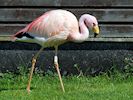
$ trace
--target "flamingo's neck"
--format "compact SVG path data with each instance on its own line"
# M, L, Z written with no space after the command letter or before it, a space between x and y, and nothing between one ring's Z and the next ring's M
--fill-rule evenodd
M89 31L85 23L86 20L88 19L86 15L82 15L79 20L79 31L80 29L79 33L75 34L74 39L75 42L82 42L86 40L87 40L87 39L89 36Z

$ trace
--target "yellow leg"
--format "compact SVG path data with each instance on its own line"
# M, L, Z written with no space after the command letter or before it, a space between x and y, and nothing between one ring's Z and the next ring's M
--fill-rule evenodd
M55 51L54 62L54 64L58 74L60 82L63 92L65 92L64 86L60 72L59 68L58 59L57 52L58 48L56 46L55 49L56 53Z
M35 66L37 57L38 57L41 52L42 50L43 52L43 47L42 47L33 58L32 61L32 65L29 77L27 88L28 94L30 91L30 86L32 78L33 73Z

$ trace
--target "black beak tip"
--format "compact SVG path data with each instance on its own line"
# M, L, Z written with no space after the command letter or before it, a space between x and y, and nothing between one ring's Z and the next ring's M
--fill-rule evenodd
M94 38L95 38L99 35L97 33L94 33Z

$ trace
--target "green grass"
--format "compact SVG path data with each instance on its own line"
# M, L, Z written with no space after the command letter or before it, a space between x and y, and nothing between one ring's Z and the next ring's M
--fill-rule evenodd
M133 100L133 77L124 78L121 76L120 78L119 75L111 77L109 77L106 75L101 75L93 77L87 76L89 77L85 76L77 78L77 76L67 76L63 77L63 80L66 92L64 94L62 91L60 87L60 85L57 74L53 76L51 75L40 76L38 75L37 74L33 76L33 78L31 86L31 92L29 95L27 92L25 88L26 88L27 80L27 75L22 76L20 75L16 76L11 74L2 74L0 78L0 100Z

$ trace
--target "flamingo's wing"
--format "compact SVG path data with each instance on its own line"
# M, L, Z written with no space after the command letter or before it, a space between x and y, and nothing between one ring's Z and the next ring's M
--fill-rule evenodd
M44 38L44 39L49 41L54 40L66 40L69 34L76 33L78 32L79 28L78 29L78 24L77 20L75 16L69 12L60 10L53 10L55 11L50 11L43 14L43 15L36 19L28 25L23 29L18 32L13 36L15 36L20 34L20 36L24 34L24 33L28 33L30 35L34 37L39 37Z
M32 28L36 28L36 30L39 30L39 22L42 22L43 19L45 19L45 16L46 18L49 12L44 13L42 16L41 16L37 18L29 24L24 28L19 31L12 36L15 37L18 35L21 35L25 33L25 32L29 32L30 31L34 29ZM42 28L41 27L41 29L42 29Z

